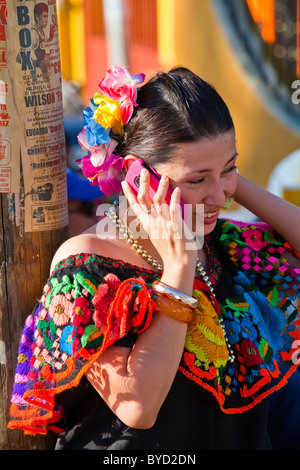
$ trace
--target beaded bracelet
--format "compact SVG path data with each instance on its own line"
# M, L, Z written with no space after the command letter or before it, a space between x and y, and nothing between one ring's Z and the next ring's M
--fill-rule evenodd
M172 317L179 321L183 322L188 323L192 320L193 316L193 310L189 307L183 304L181 304L177 301L165 296L155 293L152 296L152 297L159 311L164 314Z
M190 308L195 308L199 306L199 301L196 299L180 292L167 285L160 281L154 281L152 285L153 290L158 294L164 296L189 307Z

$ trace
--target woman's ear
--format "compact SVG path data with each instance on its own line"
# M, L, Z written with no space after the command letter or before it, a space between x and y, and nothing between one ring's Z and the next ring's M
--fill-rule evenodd
M132 164L137 160L138 160L138 158L132 155L126 155L128 156L124 157L124 168L126 172L127 172Z

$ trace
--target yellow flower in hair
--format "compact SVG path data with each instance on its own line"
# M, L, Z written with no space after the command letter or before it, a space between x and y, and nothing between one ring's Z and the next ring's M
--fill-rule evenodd
M119 101L113 100L106 96L96 93L93 98L94 103L97 107L94 113L93 118L96 122L106 129L110 128L115 135L123 135L124 131L123 128L123 124L121 116L120 107Z

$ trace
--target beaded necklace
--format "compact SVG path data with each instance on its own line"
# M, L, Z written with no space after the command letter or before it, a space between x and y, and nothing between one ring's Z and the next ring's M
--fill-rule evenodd
M116 208L118 205L118 201L115 201L108 211L105 212L105 216L114 223L119 230L127 241L149 264L156 268L159 272L163 272L163 265L154 258L144 248L131 234L128 228L124 222L119 218L116 212ZM216 307L218 305L216 301L214 293L214 289L210 280L204 268L203 267L199 258L197 258L196 266L196 270L201 276L205 285L209 288L204 290L208 293L213 305ZM229 358L230 362L234 362L235 357L227 338L225 328L222 317L220 316L220 312L218 312L218 318L223 331L227 346L229 354Z
M144 248L131 234L129 230L126 226L124 222L119 218L116 212L116 208L118 205L118 201L115 201L108 211L105 212L105 216L112 221L127 240L140 255L151 265L156 268L161 272L163 270L163 266L150 254ZM202 277L205 284L209 287L212 294L214 293L214 290L212 284L203 267L199 258L197 258L196 269Z

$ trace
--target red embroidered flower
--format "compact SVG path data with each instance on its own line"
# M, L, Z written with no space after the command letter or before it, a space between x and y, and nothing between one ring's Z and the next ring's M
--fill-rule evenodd
M253 342L248 339L244 339L241 344L240 347L240 353L242 357L242 361L245 366L247 366L252 367L256 365L263 364L263 361L257 348L254 344Z
M109 273L111 274L107 274L104 279L105 281L109 286L112 289L116 292L119 287L121 284L121 282L116 275Z
M97 327L100 327L106 324L107 313L110 306L113 300L114 300L115 294L121 282L118 277L113 274L108 274L104 279L105 283L98 286L97 294L93 298L93 304L95 307L95 311L93 317L94 322Z
M74 308L73 325L75 326L79 326L82 324L87 324L89 321L91 316L91 312L89 308L89 304L88 300L84 297L77 297L74 302Z

